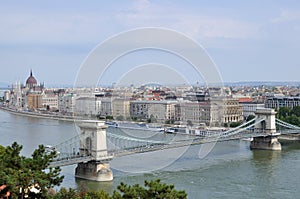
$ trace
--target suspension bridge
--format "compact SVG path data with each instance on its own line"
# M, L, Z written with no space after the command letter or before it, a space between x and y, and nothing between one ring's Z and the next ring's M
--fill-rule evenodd
M276 111L269 109L258 109L255 118L235 128L230 129L226 131L206 131L200 135L178 134L166 134L159 132L153 132L148 136L142 136L128 132L131 130L139 131L141 134L141 129L125 129L113 127L107 127L103 121L82 121L77 124L82 132L78 135L53 147L49 150L56 150L58 154L57 158L52 162L50 166L63 166L77 164L75 176L81 178L98 181L109 181L113 179L112 173L109 167L109 162L114 158L138 153L142 153L199 144L249 138L254 138L250 145L250 149L258 149L281 150L281 146L277 139L278 135L284 135L300 133L300 127L290 124L275 118Z

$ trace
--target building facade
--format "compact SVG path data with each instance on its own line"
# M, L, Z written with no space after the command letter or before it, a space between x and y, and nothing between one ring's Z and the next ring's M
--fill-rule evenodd
M41 94L42 98L42 106L47 110L58 110L58 95L52 92L45 92Z
M32 110L36 110L41 108L43 107L42 102L42 98L41 94L29 93L27 96L27 105L28 109Z
M243 108L243 112L244 120L251 115L255 115L256 110L260 108L264 108L265 106L265 104L256 102L240 102L240 104Z
M277 109L277 110L282 107L285 107L292 108L296 106L300 106L300 97L270 97L265 100L265 106L266 108L270 108Z
M130 119L130 100L124 99L120 99L116 98L118 99L113 99L112 104L112 114L115 119Z
M230 98L225 98L224 101L224 112L223 121L221 122L229 124L233 122L239 122L243 121L244 117L243 116L243 108L239 103L238 99Z
M98 98L98 101L101 101L101 106L99 114L102 117L113 116L112 113L112 99L110 98Z
M96 116L100 110L96 109L98 108L96 102L96 98L94 97L82 97L75 99L75 109L74 113L75 115L84 116L88 116L93 117L91 116Z
M137 119L145 120L150 119L152 123L153 122L157 122L164 123L168 121L172 121L175 120L175 105L178 103L175 101L131 101L130 104L130 116Z
M203 102L191 102L187 101L185 102L181 102L175 105L175 121L179 123L193 125L201 125L212 126L212 124L211 105L209 101Z
M59 95L58 100L58 108L60 113L68 115L73 115L75 108L75 95L72 93L67 93Z

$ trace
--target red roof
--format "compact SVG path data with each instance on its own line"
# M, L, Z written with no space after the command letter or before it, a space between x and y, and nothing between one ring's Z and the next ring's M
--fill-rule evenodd
M245 102L243 103L248 102L253 102L253 99L251 98L240 98L238 99L239 103L242 103Z

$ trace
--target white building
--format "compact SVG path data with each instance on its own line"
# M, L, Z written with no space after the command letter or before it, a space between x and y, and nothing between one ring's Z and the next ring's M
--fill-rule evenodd
M72 115L74 113L75 107L75 95L72 93L64 93L66 94L59 95L58 100L58 106L59 112L63 113L61 114L65 114Z
M112 99L110 98L98 98L99 101L101 101L101 106L99 114L103 117L112 116Z
M248 116L252 115L255 115L256 110L259 109L263 108L266 106L262 103L252 102L240 102L240 106L241 104L243 108L243 115L245 120Z
M16 109L22 109L26 106L25 103L25 94L22 89L20 82L19 82L15 84L14 83L13 88L11 94L10 103L8 104Z
M11 98L11 92L9 90L5 90L7 91L4 91L4 102L9 102Z
M58 95L53 92L50 92L46 91L48 92L43 92L42 95L42 106L47 109L54 110L58 110Z
M75 112L74 110L75 115L86 116L96 116L100 110L98 109L99 107L97 105L96 98L94 97L80 97L75 100Z
M131 101L130 104L130 113L131 117L134 117L138 119L150 119L156 121L154 122L159 122L163 123L169 120L174 120L175 118L175 105L179 102L175 101Z

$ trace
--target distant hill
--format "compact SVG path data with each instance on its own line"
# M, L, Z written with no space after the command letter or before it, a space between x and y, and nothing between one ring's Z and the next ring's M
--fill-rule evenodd
M286 81L271 82L267 81L254 81L244 82L240 81L242 82L224 82L224 85L227 86L263 86L261 85L268 86L300 86L300 82Z

